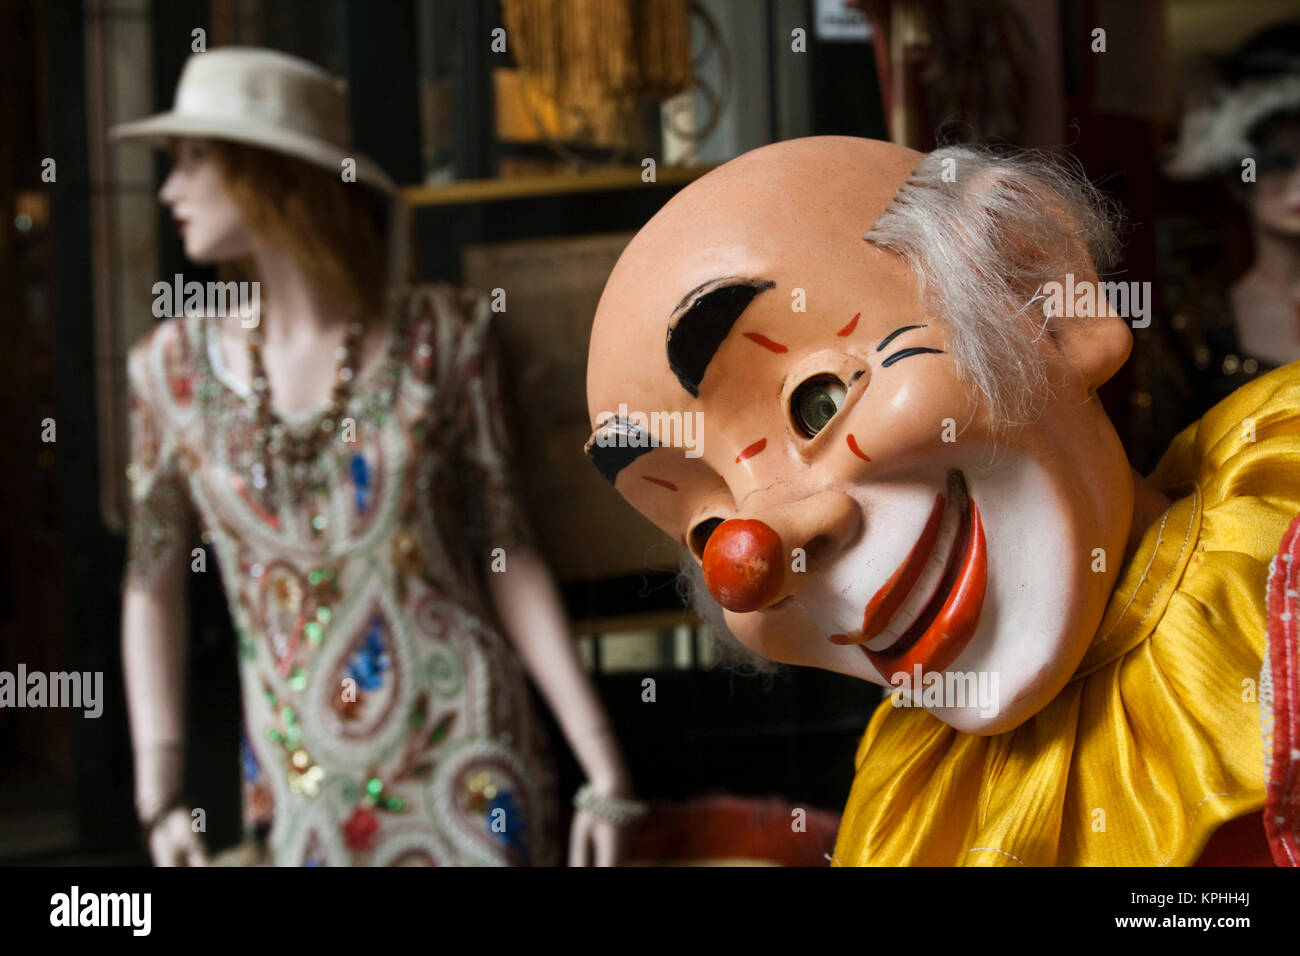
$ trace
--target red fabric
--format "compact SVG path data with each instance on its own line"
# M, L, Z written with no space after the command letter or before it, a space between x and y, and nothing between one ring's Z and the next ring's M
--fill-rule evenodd
M1261 811L1231 820L1218 828L1207 843L1201 855L1194 865L1198 867L1241 866L1274 866L1274 861L1266 834Z
M1278 866L1300 866L1300 660L1300 640L1297 629L1300 607L1300 514L1282 537L1278 555L1271 565L1267 595L1269 660L1273 697L1273 736L1272 763L1263 820L1273 857Z
M800 829L795 830L795 807L775 798L764 799L717 795L694 798L683 802L653 801L648 815L633 834L627 854L628 862L666 865L724 859L743 859L790 866L827 866L840 821L839 814L811 807L805 808Z
M1267 782L1265 810L1235 819L1220 827L1208 842L1195 866L1300 866L1300 660L1300 640L1297 636L1300 607L1300 518L1296 517L1282 538L1278 555L1271 565L1267 593L1267 625L1269 656L1266 662L1272 686L1273 733L1271 774Z

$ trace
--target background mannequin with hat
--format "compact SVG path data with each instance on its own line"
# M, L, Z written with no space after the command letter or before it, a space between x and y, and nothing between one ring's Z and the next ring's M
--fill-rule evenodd
M1158 380L1161 394L1179 395L1178 377L1190 375L1195 390L1179 424L1194 418L1250 378L1300 358L1300 20L1290 20L1260 29L1230 55L1213 62L1214 85L1196 92L1183 115L1178 141L1172 145L1166 171L1171 178L1202 184L1217 182L1240 208L1249 222L1252 260L1240 275L1210 269L1210 276L1175 298L1176 314L1172 323L1179 340L1170 383Z
M576 654L553 582L533 548L513 494L486 298L444 286L414 289L405 285L402 216L392 183L378 166L349 149L346 94L341 82L313 65L273 51L231 48L193 55L182 74L172 111L114 129L119 138L172 145L175 166L161 189L194 262L239 263L260 288L261 313L245 318L187 314L167 319L131 351L132 513L123 609L123 647L136 766L137 806L156 863L204 863L207 857L182 794L182 586L196 542L189 530L196 518L216 555L237 631L243 689L245 818L248 832L263 838L269 860L278 864L553 863L558 825L547 745L531 711L523 671L532 675L591 780L578 796L569 849L570 862L616 863L622 825L641 814L603 710Z

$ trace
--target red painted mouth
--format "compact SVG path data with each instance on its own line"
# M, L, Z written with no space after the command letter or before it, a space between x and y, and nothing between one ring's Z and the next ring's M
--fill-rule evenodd
M866 605L861 636L834 635L833 643L857 644L886 681L901 670L911 677L917 664L924 673L944 670L961 654L976 631L987 585L987 560L985 536L978 508L968 494L962 474L954 470L949 476L948 496L939 493L924 529L906 559ZM884 647L873 650L865 645L886 633L919 584L934 591L904 631ZM931 564L945 562L936 587Z

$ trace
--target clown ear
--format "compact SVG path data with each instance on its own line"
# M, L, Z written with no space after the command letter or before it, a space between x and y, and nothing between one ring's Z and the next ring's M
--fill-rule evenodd
M1110 377L1126 358L1132 337L1105 302L1088 316L1048 315L1046 292L1054 282L1073 289L1082 283L1095 289L1098 269L1108 268L1117 256L1116 209L1077 170L1048 155L1028 152L1005 155L969 146L953 146L931 152L919 164L863 239L903 257L915 271L928 309L948 325L950 344L960 372L982 396L994 419L1011 425L1033 419L1049 393L1054 349L1044 348L1044 337L1050 337L1092 390Z

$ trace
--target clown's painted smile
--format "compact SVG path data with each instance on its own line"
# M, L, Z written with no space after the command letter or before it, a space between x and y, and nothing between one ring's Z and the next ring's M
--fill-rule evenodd
M919 539L901 565L867 603L860 635L831 634L829 641L838 644L857 644L886 681L899 671L910 674L916 664L925 672L945 670L962 652L977 630L987 585L987 549L978 508L968 494L963 474L955 469L949 473L947 495L940 494Z

